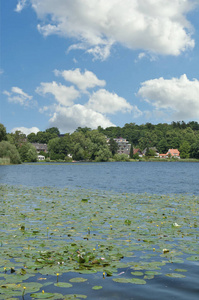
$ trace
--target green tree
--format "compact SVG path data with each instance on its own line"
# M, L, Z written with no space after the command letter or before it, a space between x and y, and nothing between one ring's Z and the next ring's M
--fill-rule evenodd
M184 141L179 148L180 153L180 157L183 158L189 158L190 154L190 149L191 147L188 141Z
M60 134L60 132L58 128L56 127L53 127L46 129L46 133L49 133L55 137L59 136Z
M90 140L87 138L83 132L84 131L76 131L72 134L71 135L71 153L74 160L87 160L88 158L88 144Z
M27 135L27 138L28 142L33 143L37 143L38 142L38 138L36 134L34 133L29 133L31 134Z
M11 164L20 164L21 162L20 156L15 145L11 144L7 141L1 141L0 144L0 158L9 158Z
M116 141L112 138L110 138L109 142L109 146L110 152L111 152L113 156L117 153L118 147L118 145Z
M22 162L36 162L37 160L37 152L34 146L30 143L25 143L19 148L19 152Z
M106 158L107 156L111 157L111 153L109 149L108 142L107 144L106 138L104 134L98 132L98 130L91 130L93 131L89 131L86 133L87 141L87 149L89 157L90 160L94 160L97 158L98 161L101 154L103 150L106 154Z
M63 137L57 137L53 139L50 140L48 144L48 149L51 161L52 160L64 160L67 155L70 154L71 144L70 146L71 142L70 136L71 135L67 134Z
M4 125L0 123L0 142L4 140L7 140L7 136L6 129Z
M8 134L8 141L16 146L17 149L23 145L23 143L26 143L26 135L20 131L15 131L15 133L12 133Z
M197 142L191 145L190 150L190 157L193 158L199 159L199 139Z

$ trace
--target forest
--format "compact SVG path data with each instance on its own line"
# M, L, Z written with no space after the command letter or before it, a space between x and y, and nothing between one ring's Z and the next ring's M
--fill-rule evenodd
M60 134L59 130L55 127L49 128L44 131L40 131L37 133L31 133L27 136L23 133L19 131L12 133L7 133L4 125L0 123L0 164L12 163L31 162L37 161L37 157L38 153L32 143L36 143L47 144L48 148L48 153L42 152L40 154L45 156L47 161L69 161L73 160L80 161L112 161L129 160L126 154L117 154L118 145L113 139L121 137L129 141L131 145L130 159L139 158L134 156L133 149L139 148L141 151L155 147L159 153L165 153L170 149L179 149L181 159L199 159L199 123L194 121L186 123L183 121L181 122L172 122L171 124L161 123L155 125L150 123L139 125L132 123L126 124L122 127L109 127L104 129L100 126L94 130L87 127L84 128L78 127L75 132L71 133ZM147 156L153 155L149 150ZM106 142L109 137L109 143Z

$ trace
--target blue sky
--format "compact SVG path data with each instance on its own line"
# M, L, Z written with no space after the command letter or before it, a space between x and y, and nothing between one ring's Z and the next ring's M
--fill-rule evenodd
M156 123L170 123L174 121L199 121L199 1L195 0L95 0L13 0L11 1L1 1L1 42L0 91L0 123L4 124L8 132L20 130L26 133L41 131L54 126L58 127L61 133L72 132L78 127L89 127L93 129L98 127L123 126L127 123L145 124L147 122Z

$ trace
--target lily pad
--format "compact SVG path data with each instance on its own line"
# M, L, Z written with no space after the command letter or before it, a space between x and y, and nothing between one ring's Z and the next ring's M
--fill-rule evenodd
M53 284L57 287L61 287L68 288L72 287L72 284L65 282L60 282Z
M46 292L42 293L43 292L39 293L34 293L30 295L32 297L36 299L49 299L54 297L54 293L44 293Z
M95 290L99 290L103 288L102 286L93 286L92 289Z
M87 279L85 278L80 277L76 277L69 280L71 282L78 283L87 281Z
M187 276L177 273L168 273L170 274L165 274L166 276L176 278L183 278Z

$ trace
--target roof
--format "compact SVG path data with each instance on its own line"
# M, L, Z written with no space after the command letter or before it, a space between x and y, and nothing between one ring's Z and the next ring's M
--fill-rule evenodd
M133 148L133 154L135 154L139 152L140 153L142 153L140 149L138 148Z
M172 156L179 156L180 155L180 151L179 153L178 149L169 149L167 153L167 155L170 154Z

